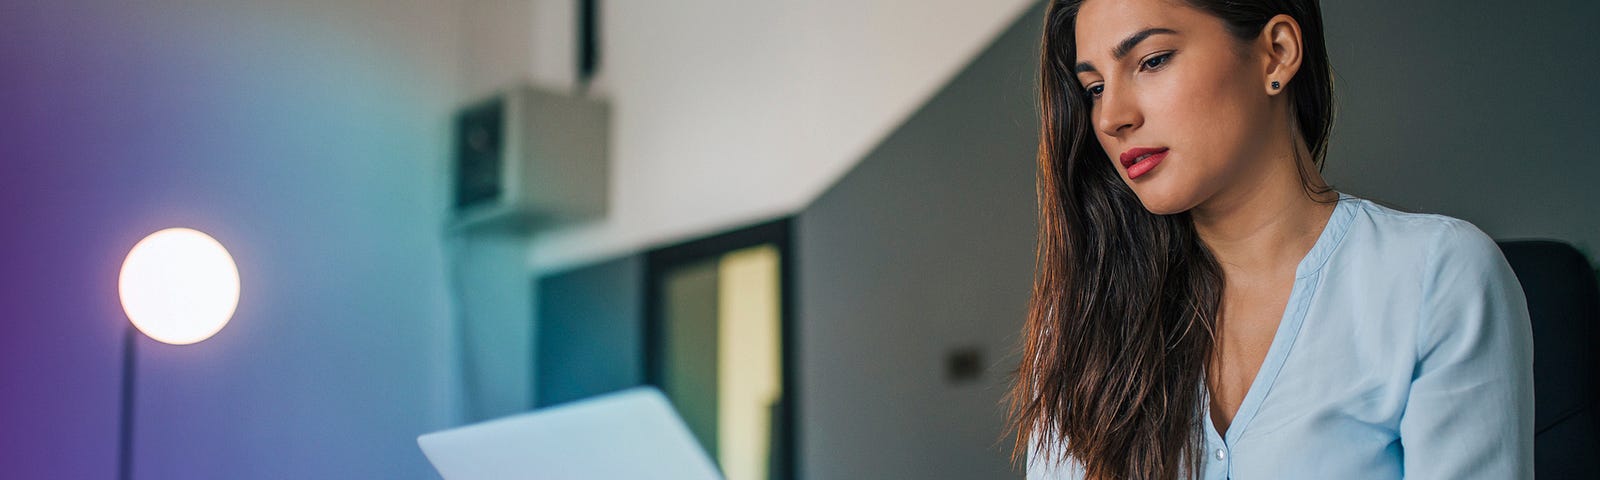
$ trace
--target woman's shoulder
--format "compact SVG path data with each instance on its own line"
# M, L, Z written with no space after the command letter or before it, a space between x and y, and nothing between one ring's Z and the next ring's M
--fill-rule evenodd
M1349 202L1353 217L1352 222L1360 225L1364 231L1355 236L1360 241L1371 242L1369 246L1382 252L1384 257L1406 256L1421 260L1420 264L1436 267L1442 263L1475 260L1481 262L1503 261L1503 257L1492 237L1469 221L1442 214L1406 211L1365 198L1342 194L1340 202Z
M1521 305L1522 294L1518 280L1496 241L1481 229L1469 221L1441 214L1407 212L1366 199L1348 197L1359 227L1352 227L1352 235L1359 247L1351 250L1350 262L1360 264L1367 282L1380 278L1378 282L1394 289L1414 292L1424 311L1443 311L1492 299Z
M1384 230L1387 235L1402 235L1424 239L1440 239L1446 237L1464 237L1468 240L1480 240L1490 238L1481 229L1466 220L1442 214L1407 211L1401 208L1370 199L1342 193L1340 202L1349 202L1358 215L1366 218L1374 227Z
M1531 348L1528 313L1519 280L1492 237L1469 221L1441 214L1407 212L1363 199L1350 199L1354 225L1349 235L1357 239L1333 283L1346 288L1338 291L1357 297L1364 314L1351 319L1361 326L1354 331L1377 332L1385 347L1412 347L1390 350L1411 360L1412 365L1398 371L1410 379L1423 369L1438 369L1451 362L1523 362Z

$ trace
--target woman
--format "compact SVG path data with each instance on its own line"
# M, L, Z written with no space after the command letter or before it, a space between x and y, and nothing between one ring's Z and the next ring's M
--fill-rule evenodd
M1017 452L1026 449L1030 479L1251 479L1532 478L1532 340L1522 289L1492 239L1466 221L1438 215L1404 213L1331 189L1319 175L1332 121L1332 81L1316 0L1061 0L1049 4L1041 54L1042 128L1039 173L1040 232L1038 267L1017 377L1009 396Z

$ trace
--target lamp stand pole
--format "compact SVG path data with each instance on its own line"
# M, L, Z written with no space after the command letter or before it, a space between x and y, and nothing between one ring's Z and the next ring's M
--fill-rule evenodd
M132 447L134 419L134 399L136 375L136 348L138 331L130 322L126 327L123 353L119 437L118 480L130 480L132 475Z

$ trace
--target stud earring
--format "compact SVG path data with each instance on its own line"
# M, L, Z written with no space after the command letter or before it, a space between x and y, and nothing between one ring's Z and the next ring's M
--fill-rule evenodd
M1271 84L1271 88L1275 90L1279 89L1281 86L1280 82L1274 80Z

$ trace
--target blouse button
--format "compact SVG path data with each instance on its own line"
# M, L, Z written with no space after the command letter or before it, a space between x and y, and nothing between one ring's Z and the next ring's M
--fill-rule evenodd
M1215 458L1220 461L1226 459L1226 453L1224 449L1218 448L1220 449L1215 450Z

